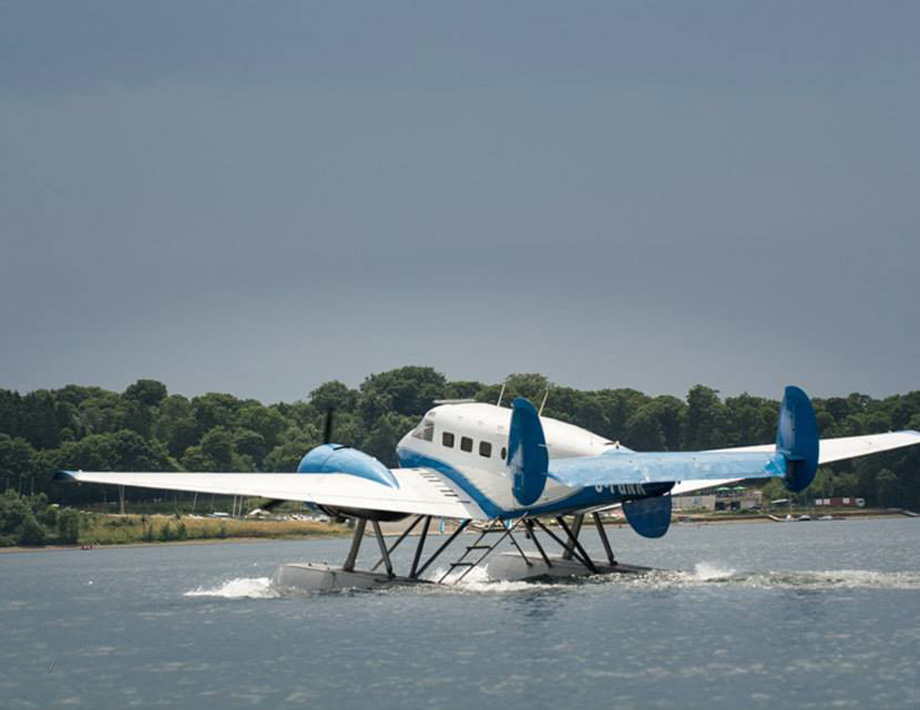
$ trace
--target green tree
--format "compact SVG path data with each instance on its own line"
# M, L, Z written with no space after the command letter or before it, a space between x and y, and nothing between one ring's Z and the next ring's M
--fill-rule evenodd
M278 438L285 429L287 425L283 416L276 409L265 407L257 403L247 403L239 412L237 419L237 424L240 428L257 433L262 439L262 445L265 450L273 448L278 442ZM260 455L252 454L258 458L264 457L264 452Z
M726 422L727 418L724 406L718 396L718 391L702 385L695 385L689 392L687 398L687 409L685 433L685 446L690 450L703 450L722 447L726 445L727 438L726 431Z
M434 400L446 396L446 378L431 367L407 366L369 376L360 387L361 405L367 414L365 421L375 418L386 411L392 411L404 416L419 417L432 407Z
M682 435L687 408L684 402L673 396L664 395L654 398L647 406L657 421L663 437L664 449L671 451L679 451L682 446Z
M213 461L215 465L214 471L234 471L234 441L232 433L226 428L222 426L216 426L210 430L202 437L200 446L203 453Z
M197 443L199 437L197 424L195 420L191 405L187 399L180 395L171 395L162 401L158 409L153 431L156 438L165 443L170 455L177 458L181 457L187 448Z
M155 380L149 379L139 379L125 390L124 397L128 400L137 402L146 407L156 407L160 405L162 401L166 399L168 392L167 387L163 384Z
M884 507L890 507L897 506L899 501L899 483L897 475L888 468L883 468L877 475L875 480L876 488L876 498L879 506Z
M80 513L74 509L64 508L59 514L57 520L57 536L59 544L75 544L79 541L80 527Z
M35 474L35 452L31 445L23 438L11 438L8 434L0 433L0 477L5 478L9 483L18 487L19 481Z
M44 528L31 511L29 511L22 523L21 530L17 542L20 546L41 546L45 544L46 537Z
M629 447L642 451L662 451L665 447L665 438L653 405L650 403L637 410L626 423L626 442Z
M401 417L393 412L380 418L364 440L362 448L367 453L377 458L388 466L393 467L398 464L396 457L396 445L405 432L414 424L414 419L407 417Z
M340 412L353 411L358 398L358 393L350 389L342 382L335 380L324 383L309 393L309 404L314 407L316 411L325 412L330 409Z
M505 382L505 397L509 403L516 397L524 397L530 400L535 406L539 407L544 397L552 386L547 377L538 373L516 373L507 375Z

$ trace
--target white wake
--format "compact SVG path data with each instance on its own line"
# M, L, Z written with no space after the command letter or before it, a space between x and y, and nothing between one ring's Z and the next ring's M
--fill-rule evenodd
M275 590L269 577L261 577L259 578L236 578L226 581L215 587L201 587L185 592L184 596L193 597L213 597L233 599L238 598L248 598L255 599L280 597L279 593Z

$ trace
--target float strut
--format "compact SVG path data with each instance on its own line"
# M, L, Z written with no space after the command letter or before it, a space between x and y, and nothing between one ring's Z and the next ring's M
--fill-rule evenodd
M612 567L617 564L601 519L599 513L593 512L592 516L607 557L609 563Z
M388 548L388 553L391 554L398 546L412 531L416 527L418 523L424 516L418 515L409 527L405 529L396 541ZM376 570L385 560L381 557L371 569L372 572Z
M362 518L356 520L355 528L350 549L343 567L343 571L350 572L354 570L357 557L363 537L366 525L366 520Z
M597 569L593 562L577 539L572 533L562 516L556 517L556 519L561 528L565 531L570 541L574 547L572 551L573 555L577 549L579 560L592 572L597 573Z
M524 524L527 531L536 548L540 554L547 567L552 567L552 563L540 543L533 528L533 521L525 518Z
M571 539L576 541L580 534L584 518L584 514L577 514L573 516L573 520L571 532ZM568 560L572 560L572 555L575 545L571 542L562 553L562 558Z
M394 577L393 570L386 544L382 534L379 522L373 518L371 521L378 544L386 567L387 575L390 579Z
M422 553L429 529L431 520L431 516L425 516L425 520L416 549L409 576L410 579L415 579L417 575L418 564Z
M529 559L513 535L511 531L517 526L517 522L508 532L508 536L510 540L522 558L525 563L527 567L532 567L533 563Z
M566 548L566 543L562 540L537 518L534 518L533 521L552 539L564 549ZM588 567L588 565L579 553L574 556L585 566Z

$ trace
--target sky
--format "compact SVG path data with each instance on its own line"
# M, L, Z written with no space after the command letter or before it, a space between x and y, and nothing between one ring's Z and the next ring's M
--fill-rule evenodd
M589 389L624 387L682 396L695 383L778 398L788 382L821 397L861 391L878 397L918 389L920 212L920 5L913 2L467 2L324 2L0 0L0 387L25 391L77 383L119 390L144 376L186 395L218 390L267 401L293 401L332 378L356 387L370 373L410 364L431 365L449 378L498 382L512 372L541 372L560 385Z

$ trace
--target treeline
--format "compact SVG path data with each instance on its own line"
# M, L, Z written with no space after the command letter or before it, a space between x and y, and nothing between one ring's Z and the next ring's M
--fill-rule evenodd
M333 440L360 448L395 466L395 444L438 399L467 398L496 403L504 386L504 403L521 394L538 403L549 392L543 414L573 423L638 450L694 450L773 442L779 401L744 394L722 399L716 390L698 384L682 399L667 395L652 397L632 389L579 390L552 385L540 374L513 374L497 385L471 381L450 381L430 367L409 366L369 376L356 390L334 380L314 389L305 401L267 405L228 394L212 393L190 398L169 392L163 383L140 379L121 393L77 385L22 394L0 388L0 485L20 493L46 493L50 501L74 503L102 500L103 489L92 486L70 487L53 482L52 475L59 469L159 471L293 471L303 454L321 441L326 411L335 411ZM864 497L872 504L920 507L920 446L822 469L808 496L852 495ZM920 430L920 390L880 400L860 394L814 400L822 437L850 436L910 428ZM767 495L784 495L781 484L773 481Z

